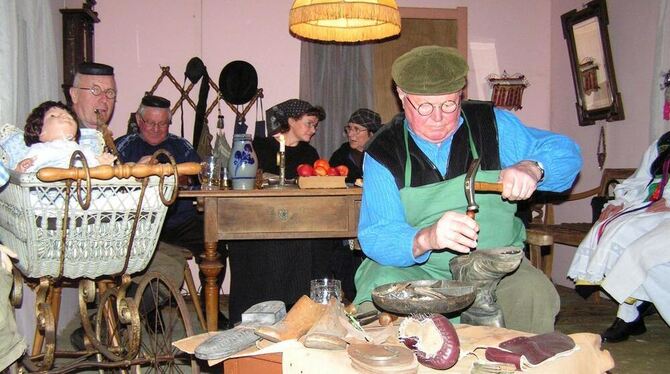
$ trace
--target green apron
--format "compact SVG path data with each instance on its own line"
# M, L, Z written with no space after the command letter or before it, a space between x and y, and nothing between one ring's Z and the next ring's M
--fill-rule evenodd
M465 174L448 180L417 187L411 187L411 164L408 147L408 138L407 123L405 123L404 133L407 156L405 171L405 187L399 190L407 221L413 227L422 228L432 225L447 211L465 212L467 205L464 189ZM357 295L353 303L358 304L371 300L371 292L376 287L388 283L427 279L453 279L448 262L458 254L447 250L433 250L426 263L403 267L383 266L370 259L364 260L356 273L355 280ZM476 219L480 227L477 250L482 250L507 246L522 247L525 235L522 222L514 216L516 209L516 204L504 201L499 193L476 193L476 199L479 209ZM475 180L485 182L497 182L500 171L478 171ZM479 157L470 133L470 150L475 158ZM463 124L470 130L466 117Z

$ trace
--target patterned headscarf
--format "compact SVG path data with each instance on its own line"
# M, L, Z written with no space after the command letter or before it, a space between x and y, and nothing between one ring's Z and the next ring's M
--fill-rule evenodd
M271 136L279 132L282 124L287 124L289 118L298 118L314 107L306 101L298 99L290 99L278 104L267 110L266 115L268 136Z
M376 112L366 108L361 108L353 112L348 121L350 123L354 123L363 126L373 133L380 129L382 125L380 115Z

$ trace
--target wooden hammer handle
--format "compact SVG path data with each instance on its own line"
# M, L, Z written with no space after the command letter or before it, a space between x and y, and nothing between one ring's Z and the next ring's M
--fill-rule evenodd
M89 168L90 178L105 180L115 177L124 179L131 177L136 177L140 178L154 175L159 176L167 176L173 174L173 167L169 164L157 164L153 165L145 164L124 164L116 166L105 165ZM44 182L50 182L59 181L67 179L76 180L86 179L86 171L82 168L61 168L48 167L40 169L37 173L37 178ZM201 168L200 164L193 162L177 164L177 170L180 175L197 175Z
M477 182L474 182L474 190L477 191L501 192L503 191L503 187L502 183Z

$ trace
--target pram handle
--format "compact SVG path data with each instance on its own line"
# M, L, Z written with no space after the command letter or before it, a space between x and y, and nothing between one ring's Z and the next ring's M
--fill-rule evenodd
M173 168L171 164L153 164L155 165L126 163L121 165L114 166L108 165L103 165L95 167L89 169L90 178L103 180L107 180L114 177L124 179L131 177L136 177L140 178L150 176L165 176L173 174ZM54 182L68 179L75 180L85 180L87 177L86 171L82 168L62 168L47 167L40 169L37 173L37 178L44 182ZM199 163L192 162L181 163L176 165L177 169L179 175L195 175L199 174L201 167Z

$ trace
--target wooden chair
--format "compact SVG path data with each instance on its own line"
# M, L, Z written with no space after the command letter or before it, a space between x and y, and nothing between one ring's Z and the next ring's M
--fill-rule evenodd
M542 270L550 279L553 265L553 245L557 243L572 246L578 246L592 227L593 222L566 223L554 224L553 202L576 201L591 197L611 198L614 186L631 175L636 170L631 168L617 168L615 169L604 169L599 186L583 192L567 195L562 195L560 199L533 204L532 208L533 218L526 231L527 235L526 241L529 247L531 263L537 268ZM549 248L543 256L542 247Z

